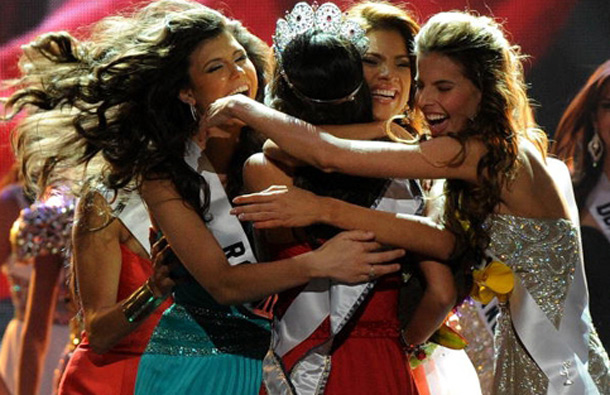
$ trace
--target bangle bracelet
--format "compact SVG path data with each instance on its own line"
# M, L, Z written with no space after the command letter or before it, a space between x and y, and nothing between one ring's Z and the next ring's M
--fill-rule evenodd
M122 312L130 323L138 322L144 319L156 309L167 297L156 297L153 292L150 286L150 278L139 288L126 299L122 303Z
M404 351L408 356L412 356L416 358L421 361L426 358L426 352L424 349L424 343L417 344L409 343L406 340L404 334L404 329L401 333L400 338Z

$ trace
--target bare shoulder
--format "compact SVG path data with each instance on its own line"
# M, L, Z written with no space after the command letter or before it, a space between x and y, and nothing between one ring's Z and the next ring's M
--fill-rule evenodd
M292 185L292 178L290 174L290 169L273 160L261 153L258 153L251 156L245 163L243 173L245 187L250 192L259 191L273 185Z
M97 190L90 190L85 193L78 202L75 213L75 224L73 232L76 237L88 235L93 232L99 232L108 235L116 236L117 231L116 226L112 226L115 218L113 215L112 209L105 198Z

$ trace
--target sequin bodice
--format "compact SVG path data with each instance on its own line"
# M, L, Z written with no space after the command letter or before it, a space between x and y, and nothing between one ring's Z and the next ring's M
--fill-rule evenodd
M212 297L190 274L184 267L180 266L173 271L173 275L179 276L180 281L174 289L173 295L175 303L163 315L148 345L146 352L152 354L191 356L212 356L224 354L234 354L262 360L269 347L270 337L270 324L269 320L256 316L242 306L223 306L216 302Z
M11 288L16 317L20 319L24 317L31 273L33 268L35 258L52 254L58 256L62 268L58 281L59 290L57 302L54 312L54 324L67 325L74 312L71 303L71 295L66 282L67 270L69 258L69 246L74 210L74 201L58 195L54 195L45 202L38 202L22 210L19 217L15 222L11 230L11 241L14 252L12 258L6 267L5 271L11 283Z
M508 265L554 326L559 329L566 310L565 302L570 287L573 283L577 266L581 264L580 241L578 231L570 221L563 219L539 219L519 217L510 215L494 215L487 220L486 225L491 237L489 249L491 253ZM548 379L523 346L514 328L510 310L507 304L502 304L495 337L496 371L494 385L494 394L547 394ZM591 327L588 345L589 351L589 371L601 394L608 394L610 386L609 364L607 355L593 327Z
M564 302L570 285L574 277L575 265L579 261L580 245L576 229L570 221L561 219L535 219L518 217L507 215L496 215L487 223L491 225L491 236L490 249L494 255L508 265L519 278L554 325L558 327L564 312Z

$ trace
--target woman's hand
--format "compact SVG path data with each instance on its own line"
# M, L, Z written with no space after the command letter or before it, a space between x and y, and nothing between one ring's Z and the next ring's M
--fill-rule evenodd
M206 113L202 118L200 124L200 130L205 131L206 134L213 135L219 133L217 129L220 128L237 124L243 127L244 123L239 119L238 114L240 109L247 111L252 105L253 100L243 95L231 95L216 100L208 106Z
M256 193L238 196L232 202L240 206L231 209L231 214L236 215L240 221L252 221L255 228L264 229L283 227L301 227L325 221L324 199L308 191L292 186L271 186L263 191Z
M177 259L173 253L165 237L163 237L153 244L151 251L151 257L153 265L153 273L150 278L150 286L156 298L165 298L172 290L176 283L170 276L172 267L176 266L178 263Z
M359 283L373 280L384 275L400 270L400 264L392 262L405 255L404 249L398 249L379 251L382 245L374 241L374 233L356 230L343 232L335 236L312 253L317 255L314 259L316 277L323 278L329 278L338 282L347 283Z

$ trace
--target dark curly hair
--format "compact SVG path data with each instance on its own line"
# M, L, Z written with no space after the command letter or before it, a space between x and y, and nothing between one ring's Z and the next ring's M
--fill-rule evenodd
M466 140L477 139L485 145L487 151L478 164L477 174L479 182L475 184L459 180L447 180L445 187L446 197L444 221L448 229L456 234L458 240L454 256L468 273L472 265L480 262L489 243L489 236L483 224L501 201L501 192L514 178L519 162L518 157L520 137L525 137L535 143L544 156L546 152L546 134L534 128L532 111L527 97L519 48L511 45L505 37L501 26L490 18L461 12L448 12L435 15L422 27L415 40L415 51L418 56L428 53L438 53L448 57L461 66L463 74L482 92L481 104L478 112L465 131L449 135L463 145L460 153L446 163L447 166L457 166L463 163L466 153Z
M270 104L276 109L314 124L344 124L373 122L371 94L364 79L360 54L354 45L349 41L330 34L318 31L309 31L298 36L289 43L281 54L281 60L275 71L271 86L272 99ZM386 184L386 180L352 176L338 173L326 173L309 166L295 169L294 184L319 195L330 196L359 205L369 207L373 204ZM338 233L338 229L324 225L314 225L308 228L308 234L314 238L327 239ZM306 99L302 95L315 99L330 100L348 96L361 86L353 99L340 103L318 103ZM286 81L286 76L292 85Z
M87 40L80 41L66 32L44 34L25 48L21 63L23 74L17 83L20 88L8 100L6 106L10 118L26 107L32 111L13 132L13 143L27 181L38 180L38 190L44 190L45 186L56 181L79 181L91 175L102 175L103 184L111 189L138 188L144 179L159 178L172 180L181 195L203 218L209 204L209 192L200 198L201 186L207 192L209 188L202 177L183 161L187 142L196 134L197 126L187 106L178 99L180 89L189 85L189 56L202 41L214 38L227 30L243 45L256 68L260 80L258 98L262 99L268 47L237 22L229 20L216 11L195 2L184 0L160 0L137 10L130 15L109 17L95 24Z

